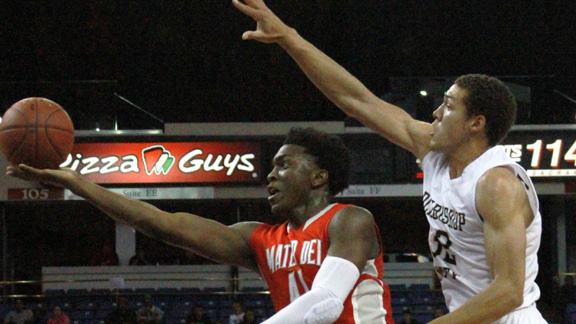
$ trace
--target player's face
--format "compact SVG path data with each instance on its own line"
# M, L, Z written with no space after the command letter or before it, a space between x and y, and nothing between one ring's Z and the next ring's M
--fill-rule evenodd
M305 207L310 195L312 189L311 178L312 171L316 168L315 163L309 155L305 153L305 148L297 145L284 145L278 151L273 160L273 169L267 178L269 184L267 188L270 195L268 199L272 209L273 214L277 215L289 213L299 207Z
M454 84L446 93L442 105L435 110L433 114L434 118L432 139L430 143L431 150L449 153L454 151L468 138L467 125L468 117L466 107L463 100L467 94L467 91Z

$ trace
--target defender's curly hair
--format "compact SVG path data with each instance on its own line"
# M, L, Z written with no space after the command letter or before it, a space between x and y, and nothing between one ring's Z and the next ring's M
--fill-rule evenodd
M509 89L503 82L496 78L480 74L469 74L458 77L455 84L462 88L467 90L467 95L464 100L468 113L469 117L481 115L485 116L486 120L486 134L490 146L494 146L501 142L515 122L517 106L515 98Z
M332 195L336 195L343 190L348 187L351 160L350 151L343 141L339 136L330 134L311 128L307 128L293 127L288 133L283 143L285 145L298 145L306 148L306 153L312 156L319 167L328 171L329 175L329 188Z

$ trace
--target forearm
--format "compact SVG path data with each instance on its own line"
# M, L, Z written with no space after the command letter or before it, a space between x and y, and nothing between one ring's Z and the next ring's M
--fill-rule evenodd
M343 258L328 256L324 261L316 276L312 285L311 290L301 296L267 320L263 324L313 323L316 324L327 324L332 323L337 320L343 309L343 302L353 288L360 275L358 268L351 262Z
M305 74L320 91L330 100L346 113L354 117L358 117L359 111L356 109L363 103L375 102L379 99L373 94L356 78L340 65L299 35L296 30L289 28L284 36L278 40L278 44L291 56Z
M501 318L522 304L522 296L515 293L516 289L509 283L494 281L491 285L474 297L469 300L458 309L443 316L429 323L432 324L473 324L491 323Z
M163 212L158 209L154 206L145 202L133 199L113 192L86 180L80 176L66 186L74 193L81 197L115 220L132 226L138 230L146 231L151 227L159 227L163 225L157 216Z
M380 134L393 143L406 149L421 157L426 154L421 150L428 148L429 143L430 125L425 123L414 123L415 121L407 112L400 108L384 101L377 97L356 78L340 65L300 36L294 29L289 29L278 42L294 60L309 79L325 96L346 114L359 120L362 124Z
M221 263L241 265L247 267L251 266L250 250L243 235L241 230L233 229L219 222L188 213L171 213L165 212L148 203L130 198L113 192L79 177L66 185L72 192L85 199L113 219L133 227L144 234L151 237L182 248L188 249L202 256ZM250 227L245 231L249 233Z

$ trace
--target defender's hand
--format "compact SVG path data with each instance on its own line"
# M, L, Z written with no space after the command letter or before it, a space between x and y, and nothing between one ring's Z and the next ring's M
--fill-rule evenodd
M284 24L265 4L262 0L242 0L246 3L244 3L239 0L233 0L233 5L239 10L256 21L257 23L257 27L255 31L246 31L242 36L242 40L249 40L253 39L265 43L269 43L278 42L287 35L291 28Z

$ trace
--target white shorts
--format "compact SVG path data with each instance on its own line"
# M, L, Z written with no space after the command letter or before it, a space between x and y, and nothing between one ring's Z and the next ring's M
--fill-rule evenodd
M549 322L546 322L534 304L527 307L514 311L510 313L498 320L491 324L546 324Z

